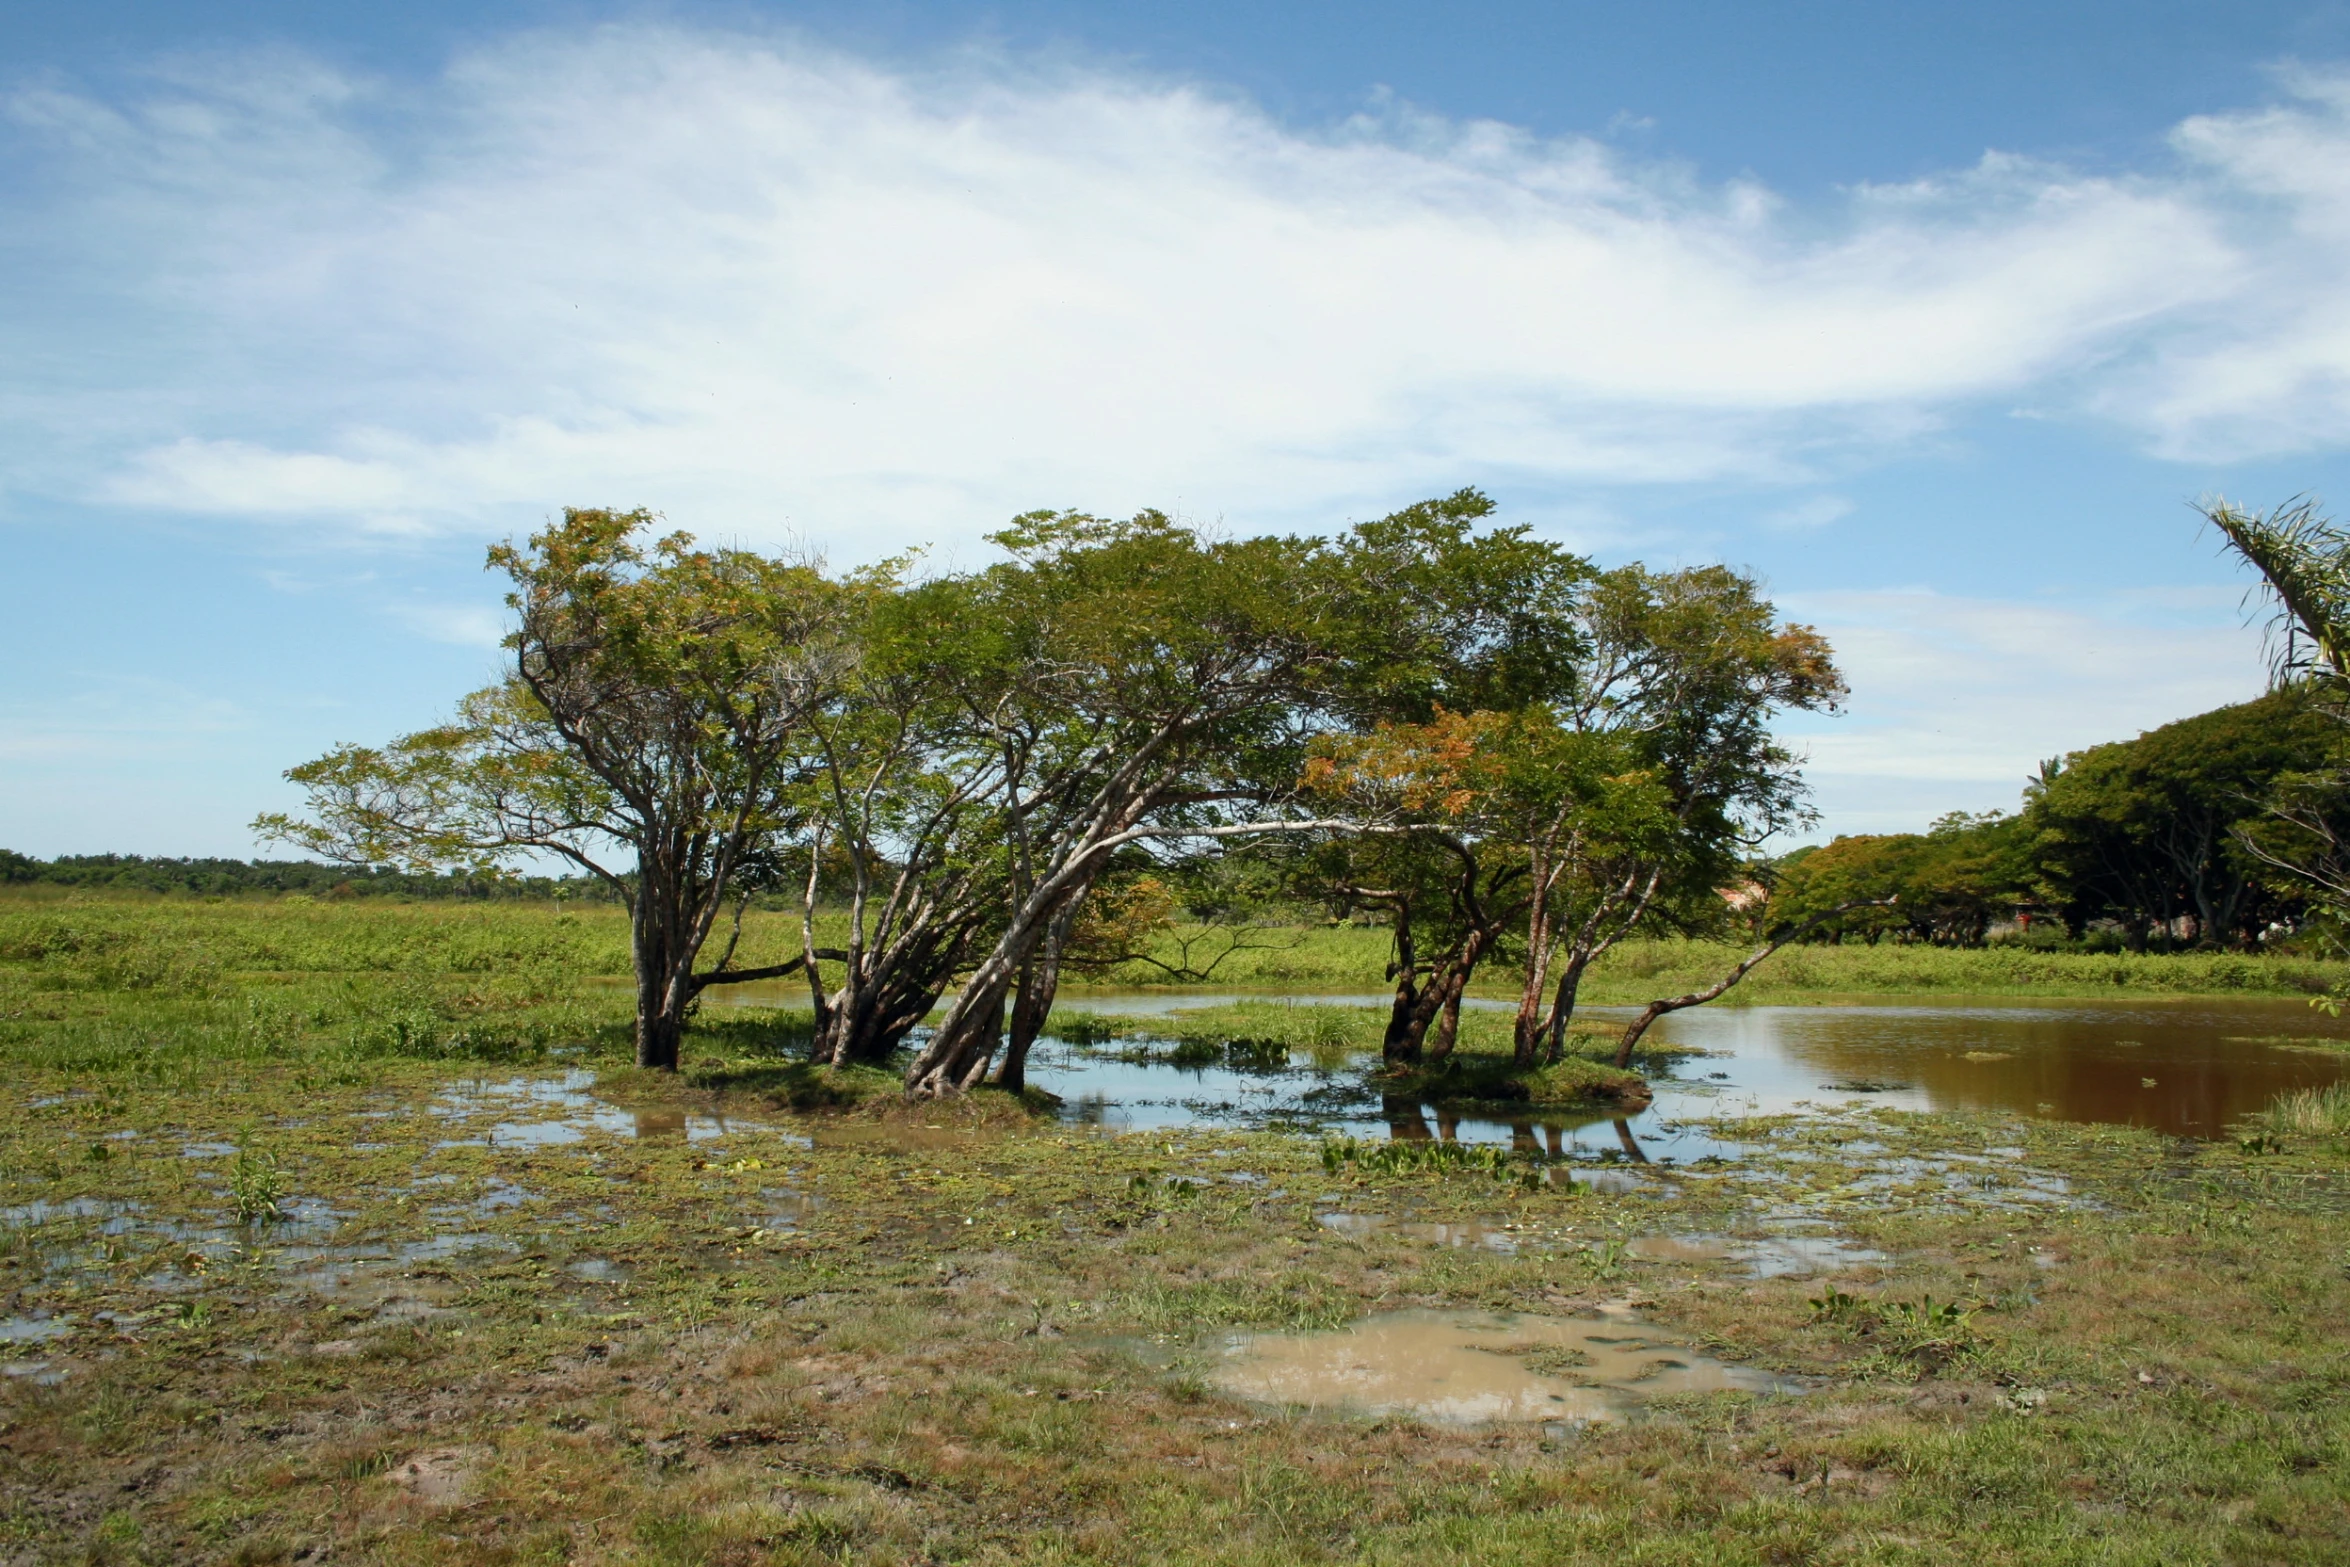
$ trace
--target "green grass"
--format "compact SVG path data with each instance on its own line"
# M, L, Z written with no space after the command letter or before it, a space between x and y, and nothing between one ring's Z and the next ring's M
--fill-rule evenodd
M2261 1116L2261 1124L2271 1133L2350 1140L2350 1082L2337 1082L2320 1087L2289 1092L2274 1099Z
M2034 951L2017 947L1966 949L1856 944L1791 946L1760 967L1728 1000L1748 1004L1881 994L2085 997L2113 996L2318 995L2350 978L2350 964L2290 955L2215 953L2147 954ZM1266 949L1237 952L1214 970L1209 988L1268 989L1373 994L1387 990L1388 934L1371 926L1321 926L1259 932ZM1674 940L1626 942L1605 956L1584 979L1580 998L1595 1004L1628 1004L1686 992L1713 983L1751 949L1736 943ZM1480 973L1476 995L1514 995L1519 977L1508 965L1496 965ZM1164 972L1136 963L1107 976L1104 983L1147 987L1165 982ZM1169 937L1157 954L1172 961L1176 939Z

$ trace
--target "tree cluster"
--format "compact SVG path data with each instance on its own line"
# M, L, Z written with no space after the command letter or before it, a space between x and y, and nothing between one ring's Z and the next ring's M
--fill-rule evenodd
M1861 898L1891 899L1890 905L1847 915L1821 927L1830 939L1887 939L1957 946L1981 945L1994 925L2009 922L2077 933L2104 926L2126 945L2250 948L2301 928L2312 910L2308 887L2276 864L2304 835L2275 815L2280 800L2327 767L2339 748L2340 730L2300 682L2251 702L2228 706L2144 733L2134 740L2095 746L2044 763L2015 814L1947 815L1927 833L1845 837L1780 862L1769 910L1775 921L1802 920L1833 904Z
M512 582L508 674L441 726L376 747L348 745L288 773L309 795L304 817L263 817L263 832L350 864L484 871L529 854L566 859L628 906L636 971L638 1061L672 1068L695 1000L710 986L795 975L808 985L821 1063L902 1063L910 1093L940 1096L989 1080L1015 1088L1064 975L1136 948L1179 904L1275 894L1386 922L1395 937L1387 1059L1406 1063L1450 1050L1461 996L1479 967L1506 953L1526 974L1516 1030L1521 1059L1556 1053L1586 966L1633 931L1710 921L1755 843L1806 818L1796 760L1770 736L1776 714L1835 706L1844 689L1824 640L1779 618L1750 578L1723 568L1606 570L1519 527L1492 526L1487 498L1468 490L1324 537L1215 538L1165 517L1030 513L993 538L1004 558L985 568L916 579L903 561L855 572L654 535L649 514L581 510L490 559ZM795 891L802 949L782 963L735 963L746 900Z

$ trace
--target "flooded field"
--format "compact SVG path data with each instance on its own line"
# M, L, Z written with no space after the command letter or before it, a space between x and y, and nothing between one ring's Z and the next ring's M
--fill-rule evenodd
M2210 1139L2281 1092L2331 1083L2350 1071L2350 1027L2291 1000L1990 1002L1928 1006L1788 1006L1692 1009L1661 1020L1649 1040L1692 1051L1654 1081L1655 1100L1636 1114L1572 1113L1496 1118L1381 1097L1364 1082L1373 1055L1244 1054L1211 1064L1174 1064L1125 1050L1046 1043L1030 1064L1030 1081L1063 1097L1069 1118L1127 1130L1217 1124L1498 1143L1569 1157L1677 1160L1739 1156L1741 1145L1720 1135L1724 1118L1784 1114L1800 1107L1875 1104L1910 1110L2006 1111L2044 1119L2133 1126ZM1076 997L1071 1008L1112 1016L1150 1016L1229 1004L1240 997L1157 993ZM1298 1004L1371 1007L1371 996L1298 996ZM1629 1009L1591 1008L1584 1019L1628 1017Z
M1939 1118L1891 1111L1934 1101L1941 1069L2013 1071L2020 1040L1955 1011L1883 1062L1727 1011L1699 1019L1723 1053L1679 1058L1658 1114L1518 1128L1366 1099L1360 1053L1211 1046L1186 1070L1150 1039L1049 1046L1036 1075L1070 1098L1058 1123L994 1095L914 1105L873 1072L868 1099L811 1113L773 1095L594 1063L259 1061L189 1079L38 1071L0 1101L14 1121L0 1183L0 1506L37 1561L730 1562L1180 1559L1204 1526L1249 1547L1223 1562L1494 1560L1577 1561L1595 1506L1616 1509L1610 1560L1695 1518L1806 1531L1794 1560L1897 1534L1933 1542L1921 1560L1964 1560L1986 1494L2065 1549L2019 1560L2079 1560L2124 1522L2138 1560L2320 1560L2350 1532L2331 1458L2342 1449L2337 1340L2350 1183L2329 1146L2186 1142L2044 1112ZM2191 1052L2328 1076L2325 1049L2255 1041L2243 1009L2218 1008L2159 1047L2140 1007L2097 1023L2137 1075L2164 1079ZM1817 1087L1864 1069L1908 1088ZM2158 1491L2130 1467L2135 1452L2165 1454ZM2044 1029L2026 1008L1989 1021Z

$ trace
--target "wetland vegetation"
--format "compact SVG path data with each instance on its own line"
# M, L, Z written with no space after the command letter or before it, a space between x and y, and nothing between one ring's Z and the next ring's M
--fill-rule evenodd
M608 907L95 898L84 894L0 903L0 1044L5 1046L5 1543L19 1560L691 1563L862 1561L2331 1561L2343 1552L2350 1368L2334 1325L2350 1302L2350 1203L2339 1124L2299 1119L2199 1142L2109 1125L1850 1106L1734 1118L1739 1157L1640 1172L1507 1147L1391 1159L1308 1136L1213 1124L1109 1136L1001 1095L909 1102L895 1073L808 1067L804 1014L705 1006L674 1074L635 1068L629 987L593 981L625 964L625 922ZM1316 1384L1312 1331L1412 1333L1486 1324L1446 1352L1526 1419L1448 1420L1472 1389ZM1195 1013L1154 1037L1265 1036L1268 1017L1327 1050L1376 1049L1380 1010L1262 1005ZM1508 1008L1466 1011L1462 1049L1507 1059ZM1737 1369L1712 1382L1660 1364Z

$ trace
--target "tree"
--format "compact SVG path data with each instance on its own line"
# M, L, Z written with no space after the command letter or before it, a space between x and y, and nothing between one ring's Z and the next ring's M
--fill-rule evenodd
M1589 561L1514 525L1477 531L1495 508L1481 492L1463 490L1354 527L1336 551L1346 609L1333 622L1340 649L1332 695L1346 723L1323 739L1302 780L1306 792L1382 829L1342 836L1322 849L1321 893L1340 908L1381 910L1393 930L1393 999L1382 1054L1396 1066L1447 1053L1456 1034L1459 1002L1477 967L1499 949L1525 914L1525 824L1499 808L1514 761L1520 761L1522 719L1573 688L1586 652L1582 607L1597 574Z
M1439 704L1424 721L1389 721L1324 739L1307 775L1308 788L1389 823L1395 842L1350 848L1333 891L1341 904L1387 909L1396 931L1395 992L1385 1049L1391 1064L1419 1060L1432 1021L1437 1056L1449 1045L1461 996L1478 964L1511 942L1522 943L1525 963L1514 1043L1521 1065L1557 1054L1586 967L1628 933L1661 919L1687 924L1718 917L1720 890L1741 874L1745 849L1803 815L1795 759L1770 736L1769 722L1784 709L1832 707L1844 690L1825 643L1806 627L1782 625L1751 579L1718 567L1657 574L1636 566L1596 574L1561 563L1552 572L1462 573L1501 624L1538 627L1546 661L1517 663L1509 680L1455 679L1507 708L1458 712ZM1439 671L1479 673L1474 657L1430 660Z
M1528 962L1517 1017L1516 1048L1521 1061L1559 1056L1583 975L1595 960L1634 932L1659 921L1684 927L1718 918L1721 890L1739 881L1752 846L1808 818L1797 758L1772 736L1772 722L1787 711L1834 711L1846 689L1827 642L1809 627L1782 622L1753 578L1719 565L1658 573L1634 564L1599 576L1579 605L1581 656L1568 695L1550 704L1542 753L1561 760L1540 787L1520 789L1516 807L1535 861ZM1554 960L1559 975L1544 1007L1544 992Z
M2255 946L2269 927L2296 919L2300 901L2270 877L2245 835L2273 820L2269 805L2281 781L2322 769L2338 748L2338 731L2297 686L2147 731L2134 740L2091 747L2050 763L2028 789L2021 823L2032 861L2075 930L2100 918L2120 922L2133 946L2143 946L2154 932L2200 945Z
M1454 714L1440 709L1427 724L1380 723L1369 733L1325 736L1308 759L1301 787L1337 812L1388 825L1388 831L1335 835L1323 854L1322 877L1328 895L1342 910L1378 909L1390 922L1393 947L1387 976L1394 988L1381 1054L1388 1067L1406 1066L1448 1055L1457 1036L1458 1005L1478 965L1506 939L1524 904L1525 855L1496 835L1485 811L1497 750L1493 735L1510 721L1501 713Z
M1285 537L1211 541L1153 511L1121 523L1074 513L1029 515L998 539L1016 558L961 582L961 622L999 628L984 655L941 671L957 691L966 750L989 754L997 789L1004 892L1003 920L906 1076L910 1093L933 1097L981 1082L1004 1039L1006 1009L1019 994L1007 1067L1012 1075L1049 1009L1065 944L1087 894L1127 846L1156 841L1202 843L1265 831L1308 831L1316 824L1295 814L1263 818L1259 808L1287 793L1304 735L1315 726L1332 646L1324 624L1332 605L1331 580L1315 542Z
M2249 513L2216 496L2201 503L2200 509L2232 550L2260 573L2267 592L2276 601L2286 638L2275 668L2280 676L2315 674L2335 684L2350 681L2350 533L2317 512L2315 500L2299 497L2266 513Z
M1010 871L1007 812L1016 812L1027 774L1024 749L997 721L1000 706L985 693L1010 657L1019 629L973 603L968 579L946 578L878 598L859 626L860 655L831 698L808 715L803 783L796 795L811 835L811 863L803 887L802 943L815 1016L813 1059L822 1064L885 1063L1002 921ZM819 897L830 891L846 896L848 927L834 985L828 988L814 931ZM818 858L838 869L828 889L815 870Z
M1657 1019L1672 1012L1706 1004L1727 993L1779 949L1807 935L1820 926L1864 907L1889 907L1895 900L1887 898L1842 903L1820 911L1802 921L1784 927L1730 969L1720 981L1695 992L1650 1001L1630 1022L1618 1041L1613 1064L1620 1069L1629 1068L1637 1044Z
M1766 915L1776 925L1798 924L1822 915L1817 929L1830 940L1858 934L1873 943L1888 934L1905 941L1958 946L1981 945L1991 924L2034 897L2036 881L2021 820L1995 813L1976 816L1957 811L1939 819L1928 833L1842 836L1787 862L1776 876ZM1850 918L1831 918L1823 914L1841 905L1857 911Z
M636 1054L640 1066L674 1070L689 1009L707 986L792 973L805 959L754 970L732 968L733 941L714 970L694 967L748 865L796 827L788 786L807 719L837 687L854 653L848 638L855 601L884 581L832 582L814 567L735 550L699 551L680 533L643 545L651 514L574 509L523 547L499 545L488 560L511 579L516 628L505 640L513 668L503 682L467 698L452 723L404 737L381 749L347 745L287 773L309 795L309 820L264 815L256 831L347 863L486 867L531 854L559 856L602 880L628 907L636 985Z
M2278 686L2297 690L2338 732L2350 719L2350 533L2317 512L2315 502L2301 497L2265 513L2248 513L2216 497L2202 504L2206 517L2236 553L2260 573L2285 634L2272 671ZM2350 768L2343 765L2339 733L2323 759L2286 770L2274 780L2263 819L2237 822L2233 831L2240 846L2266 869L2311 896L2337 926L2350 914Z

